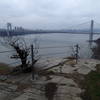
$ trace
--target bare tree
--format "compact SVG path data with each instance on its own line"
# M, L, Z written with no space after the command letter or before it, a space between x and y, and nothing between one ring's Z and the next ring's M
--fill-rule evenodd
M30 60L29 62L28 57L30 54L30 47L26 45L26 43L24 39L25 38L13 37L7 37L5 38L4 39L3 45L4 44L5 44L11 47L15 50L16 53L15 54L11 56L11 58L16 59L20 59L21 61L21 69L22 71L26 71L29 67L29 64ZM39 47L37 43L37 39L35 39L33 43L34 47L33 54L34 52L34 62L33 60L34 64L38 61L38 57L37 56Z

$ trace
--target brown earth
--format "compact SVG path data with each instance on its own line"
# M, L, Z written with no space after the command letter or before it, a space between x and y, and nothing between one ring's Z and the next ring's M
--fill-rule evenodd
M2 63L0 63L0 74L5 74L3 75L8 74L11 72L11 67L6 64Z

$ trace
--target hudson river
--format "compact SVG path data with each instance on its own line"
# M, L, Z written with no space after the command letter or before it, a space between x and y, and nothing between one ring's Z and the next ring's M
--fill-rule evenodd
M27 45L29 46L33 43L36 38L38 43L40 50L39 48L39 53L37 53L41 56L41 60L42 58L51 57L65 57L70 56L73 52L73 47L77 44L79 44L80 48L79 52L80 58L90 58L91 56L91 51L90 46L88 42L89 38L89 35L87 34L73 34L57 33L54 33L50 34L36 34L30 35L18 36L25 39ZM13 54L15 54L15 52L10 52L8 53L0 53L0 62L8 63L9 64L15 62L16 62L16 60L10 59L10 56ZM8 46L2 46L2 44L0 44L0 51L12 50L12 48ZM100 37L100 35L94 35L94 39L96 39ZM3 39L1 38L0 38L1 40Z

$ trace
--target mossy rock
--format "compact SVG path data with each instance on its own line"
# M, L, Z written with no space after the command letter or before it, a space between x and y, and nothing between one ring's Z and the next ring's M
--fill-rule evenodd
M100 100L100 73L95 71L93 71L89 73L86 77L84 86L85 90L85 92L83 96L83 100Z
M100 72L100 64L96 64L96 71L99 72Z

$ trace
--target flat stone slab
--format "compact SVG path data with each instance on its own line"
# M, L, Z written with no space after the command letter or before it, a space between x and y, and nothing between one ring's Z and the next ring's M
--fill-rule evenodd
M30 80L32 79L30 74L25 74L27 75L19 75L19 77L17 76L10 79L8 80L11 81L12 79L12 84L2 83L0 83L0 100L48 100L45 96L45 85L48 83L57 83L57 90L55 95L54 96L54 100L82 100L80 96L80 95L83 91L83 90L79 88L78 84L70 77L71 78L67 78L62 75L59 74L59 76L55 75L50 75L51 79L47 81L45 76L42 76L36 80ZM67 60L67 63L61 63L65 61L65 59L60 59L50 58L52 59L42 60L40 61L35 65L39 67L45 67L41 69L43 69L48 68L53 66L58 65L58 66L48 70L49 71L51 70L58 73L61 71L66 74L71 74L71 75L76 72L77 73L84 75L87 75L90 71L95 70L96 70L95 66L97 65L95 64L100 64L100 61L91 59L80 59L78 62L78 64L75 64L73 67L70 63L69 65ZM18 92L16 91L18 87L18 86L13 84L17 83L17 82L22 84L26 84L31 83L31 87L25 88L21 93L20 91Z

